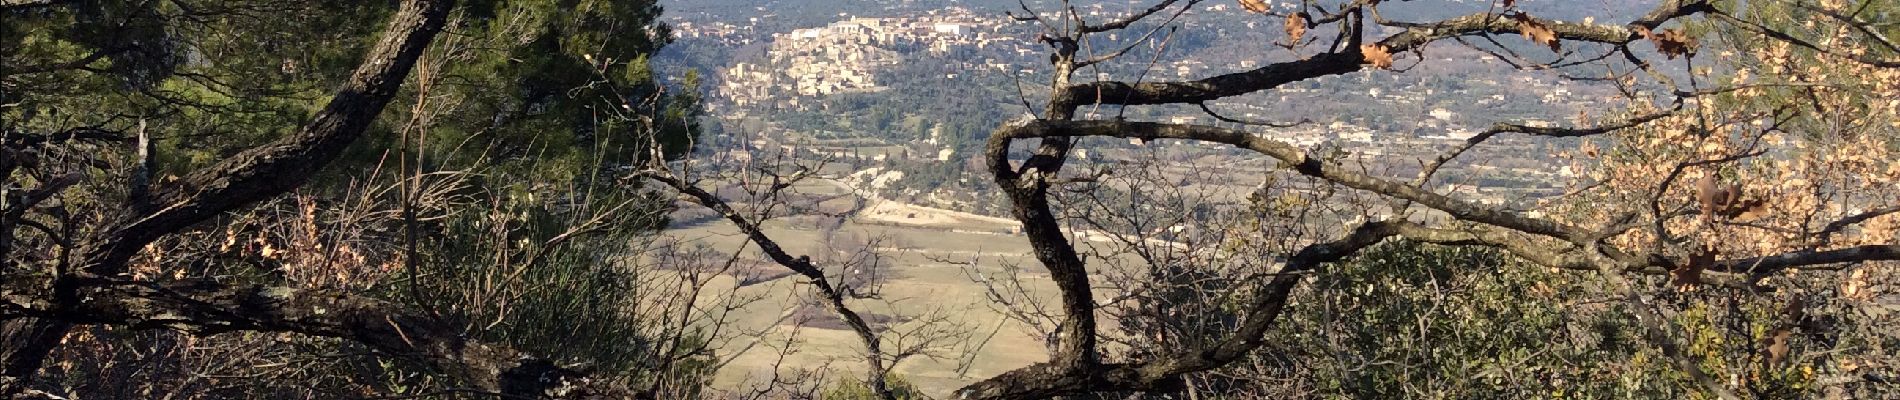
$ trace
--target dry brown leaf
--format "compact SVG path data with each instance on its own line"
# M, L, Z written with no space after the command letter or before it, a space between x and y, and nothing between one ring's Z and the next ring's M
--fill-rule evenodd
M1392 66L1393 62L1392 56L1383 44L1371 44L1361 45L1361 50L1364 62L1380 69L1388 69Z
M1671 270L1671 284L1680 287L1685 288L1692 287L1700 282L1700 277L1701 269L1688 265L1683 265Z
M1722 206L1721 215L1732 217L1730 214L1735 205L1739 204L1743 193L1739 184L1730 184L1723 188L1718 197L1717 204Z
M1714 215L1721 205L1719 200L1721 195L1721 189L1718 178L1712 173L1705 176L1698 182L1696 192L1696 199L1699 206L1704 215Z
M1671 283L1680 287L1690 287L1702 283L1700 278L1702 271L1714 264L1716 254L1713 249L1705 246L1701 250L1691 254L1687 261L1671 270Z
M1779 327L1774 332L1766 341L1768 345L1766 349L1769 358L1768 362L1771 366L1780 364L1785 358L1789 351L1789 342L1792 335L1792 331L1786 327Z
M1511 17L1517 22L1518 28L1525 38L1548 47L1554 52L1561 51L1561 44L1557 37L1556 32L1546 25L1536 20L1527 13L1519 12Z
M1767 205L1767 201L1760 199L1749 199L1733 205L1729 208L1726 216L1744 221L1750 221L1757 220L1770 214L1771 210Z
M1646 30L1637 31L1656 45L1658 51L1671 59L1684 55L1692 55L1697 45L1696 39L1689 36L1680 29L1665 29L1659 33L1653 33Z
M1305 13L1294 13L1287 18L1284 25L1284 29L1288 36L1288 46L1297 46L1300 44L1304 34L1307 30Z
M1711 218L1719 217L1729 219L1740 218L1746 220L1758 219L1771 213L1765 198L1743 199L1746 194L1740 184L1722 185L1716 175L1710 174L1703 177L1697 184L1695 195L1697 204L1702 214Z
M1270 6L1263 0L1238 0L1239 5L1248 11L1256 13L1268 13L1270 10Z

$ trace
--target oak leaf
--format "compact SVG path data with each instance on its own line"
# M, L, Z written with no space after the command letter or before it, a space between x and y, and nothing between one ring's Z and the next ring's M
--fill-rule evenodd
M1659 52L1672 59L1678 56L1692 55L1697 45L1696 39L1689 36L1680 29L1665 29L1658 34L1645 29L1637 31L1654 44Z
M1561 44L1555 31L1548 26L1538 21L1527 13L1519 12L1514 14L1510 17L1517 22L1517 29L1525 38L1548 47L1554 52L1561 51Z
M1714 174L1710 174L1703 177L1697 184L1695 196L1700 212L1709 217L1756 219L1769 213L1766 200L1760 198L1744 199L1745 192L1739 184L1722 185Z
M1270 10L1270 6L1263 0L1238 0L1239 5L1248 11L1256 13L1268 13Z
M1383 44L1371 44L1361 45L1361 51L1364 62L1380 69L1388 69L1392 66L1393 62L1392 56Z
M1785 326L1783 327L1778 327L1770 337L1765 340L1767 345L1765 350L1768 354L1768 362L1770 366L1779 365L1781 361L1785 359L1789 351L1789 342L1793 332Z
M1732 205L1722 214L1726 217L1746 221L1756 220L1771 214L1766 200L1757 198L1741 201Z
M1670 271L1671 277L1671 283L1677 286L1687 288L1702 283L1701 276L1702 271L1713 265L1716 253L1712 248L1705 246L1700 250L1692 254L1686 262L1677 266Z
M1721 213L1725 215L1730 214L1732 209L1741 202L1742 190L1739 184L1732 183L1722 189L1718 201L1723 207Z
M1717 209L1721 206L1720 199L1722 189L1716 176L1712 173L1705 176L1698 182L1696 192L1696 199L1701 211L1706 215L1713 215Z
M1303 36L1307 29L1306 22L1305 13L1295 13L1287 17L1284 26L1285 31L1288 36L1288 46L1290 47L1299 45Z

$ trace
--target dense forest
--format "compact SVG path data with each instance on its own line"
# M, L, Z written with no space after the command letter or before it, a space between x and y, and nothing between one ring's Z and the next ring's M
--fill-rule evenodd
M955 5L998 15L1037 52L992 75L950 67L995 57L946 50L876 71L884 91L829 94L803 106L726 118L708 107L712 73L758 48L678 43L664 15L775 14L785 30L821 25L842 15L926 12L949 5L909 0L661 3L657 0L171 0L157 1L0 0L0 399L631 399L1896 398L1900 385L1900 81L1900 1L1772 1L1142 0L1088 13L1089 1L974 1ZM1343 122L1417 135L1420 109L1452 107L1483 128L1412 159L1343 140L1305 147L1270 133ZM863 131L900 153L874 161L813 152L786 138L754 147L766 125L806 138L847 142ZM1296 96L1371 88L1433 91L1415 108ZM1500 201L1475 195L1480 186L1533 186L1557 194ZM1208 106L1221 100L1272 110L1267 120L1229 118ZM1190 76L1149 76L1165 60L1217 65ZM1590 88L1546 94L1510 84L1560 79ZM905 202L944 194L970 209L942 210ZM1532 171L1508 178L1446 175L1449 169ZM1368 165L1409 165L1398 177ZM1481 112L1475 97L1506 99Z

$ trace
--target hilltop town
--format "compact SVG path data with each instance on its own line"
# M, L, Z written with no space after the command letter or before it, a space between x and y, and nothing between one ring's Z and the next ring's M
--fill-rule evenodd
M804 155L905 172L908 178L887 186L891 197L980 213L997 211L979 184L943 178L974 170L964 167L990 128L1030 112L1017 101L1023 83L1042 80L1044 47L1026 26L997 11L952 6L867 16L843 14L790 23L770 12L742 18L677 16L671 21L680 49L717 48L736 54L718 65L697 65L712 72L708 109L727 123L728 151L744 158L763 149L790 150ZM1307 147L1346 147L1384 173L1399 176L1415 173L1419 161L1494 124L1506 122L1537 126L1581 122L1595 117L1579 99L1614 96L1613 91L1551 73L1489 74L1510 68L1497 55L1464 48L1435 49L1416 74L1363 73L1290 84L1271 92L1207 103L1210 113L1166 108L1111 110L1128 118L1239 127L1243 122L1304 123L1284 128L1251 128L1266 136ZM1221 2L1180 20L1180 25L1217 32L1215 38L1182 38L1174 45L1183 56L1155 58L1152 65L1104 66L1087 75L1096 79L1188 80L1254 68L1278 58L1300 56L1302 49L1266 49L1264 58L1238 50L1258 30L1257 21L1233 21ZM1480 151L1495 152L1486 165L1454 166L1447 174L1465 178L1442 189L1477 193L1489 202L1522 201L1560 192L1562 188L1535 185L1570 169L1549 167L1543 153L1505 138ZM1083 14L1103 18L1126 12L1101 3L1081 4ZM1115 149L1077 157L1115 158ZM988 95L971 95L987 87Z

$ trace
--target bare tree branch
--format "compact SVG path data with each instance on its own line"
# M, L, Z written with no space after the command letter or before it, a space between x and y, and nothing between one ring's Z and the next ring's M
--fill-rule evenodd
M823 298L828 309L844 320L866 348L867 382L874 393L884 400L895 400L895 396L886 380L888 373L881 341L876 332L859 313L849 307L845 302L852 289L837 287L826 277L822 269L813 264L809 256L794 257L787 252L775 241L765 234L757 224L739 213L716 195L681 179L661 171L645 171L636 176L658 181L696 199L698 203L719 213L746 234L748 239L777 263L806 277ZM773 185L769 190L774 193L789 186L789 181Z

